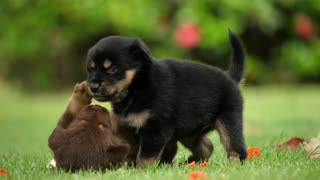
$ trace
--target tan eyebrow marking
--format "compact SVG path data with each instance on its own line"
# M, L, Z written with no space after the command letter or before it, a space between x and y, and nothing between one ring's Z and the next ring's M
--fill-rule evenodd
M89 67L91 68L95 68L96 66L95 62L92 60L90 60L89 63Z
M111 65L111 61L110 60L106 58L104 61L104 65L103 63L104 68L106 68L106 69L110 67Z

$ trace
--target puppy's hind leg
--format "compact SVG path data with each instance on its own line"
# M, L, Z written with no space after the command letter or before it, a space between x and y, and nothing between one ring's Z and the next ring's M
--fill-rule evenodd
M233 110L233 111L226 112L217 119L216 124L216 129L217 129L220 136L220 139L223 144L225 149L227 153L228 158L239 158L241 162L242 161L246 159L247 155L247 153L243 134L242 117L242 110L241 110L237 112Z
M187 162L189 163L193 161L199 162L200 161L207 161L210 157L212 153L214 148L212 143L210 139L205 135L201 135L203 136L198 136L195 138L181 140L180 142L193 153L192 154L188 159Z

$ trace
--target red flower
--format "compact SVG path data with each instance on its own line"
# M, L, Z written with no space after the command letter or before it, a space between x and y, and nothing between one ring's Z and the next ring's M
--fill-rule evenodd
M297 15L294 20L295 28L296 33L301 37L307 40L308 40L314 37L316 33L315 26L312 21L308 16L301 15Z
M189 172L188 175L189 180L197 180L195 179L199 180L202 180L207 179L206 176L206 172L200 171L191 171L193 172Z
M200 168L203 168L207 166L208 164L208 162L204 161L204 162L200 164Z
M192 162L187 165L191 168L194 168L195 166L195 161L192 161Z
M0 174L3 176L10 177L11 175L9 172L2 168L0 170Z
M175 40L177 45L183 48L189 49L195 47L199 44L201 37L200 29L199 26L193 23L186 23L179 25L175 30L175 35L174 33Z
M252 147L247 150L248 155L247 153L247 159L251 159L253 157L259 157L261 155L261 151L260 148L256 147Z

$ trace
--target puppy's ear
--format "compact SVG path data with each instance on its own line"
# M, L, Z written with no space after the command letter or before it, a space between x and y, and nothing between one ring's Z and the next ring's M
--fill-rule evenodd
M152 58L151 52L150 51L147 47L140 39L136 38L133 41L133 42L130 47L130 52L135 55L138 59L142 58L143 60L147 60L145 61L151 62Z
M127 158L130 148L131 147L127 144L121 144L117 145L109 146L106 151L107 157L109 157L109 162L114 163L119 163Z

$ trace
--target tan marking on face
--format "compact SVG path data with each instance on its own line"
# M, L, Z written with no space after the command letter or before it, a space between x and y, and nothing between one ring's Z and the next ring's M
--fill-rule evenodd
M116 84L112 85L110 83L106 82L105 81L101 83L101 88L109 94L114 94L116 92L120 93L125 91L125 89L127 89L131 83L135 75L136 71L137 70L127 70L125 74L125 78L124 79L117 82Z
M119 92L120 92L124 89L128 87L131 83L135 75L136 71L137 70L127 70L126 72L125 79L122 80L115 84L115 86L118 91Z
M92 60L90 60L89 63L88 63L90 68L95 68L96 67L96 63Z
M104 61L103 65L105 69L109 68L111 65L112 64L110 60L106 58Z
M116 91L116 87L107 82L103 81L101 84L101 88L105 91L110 94L112 94Z

